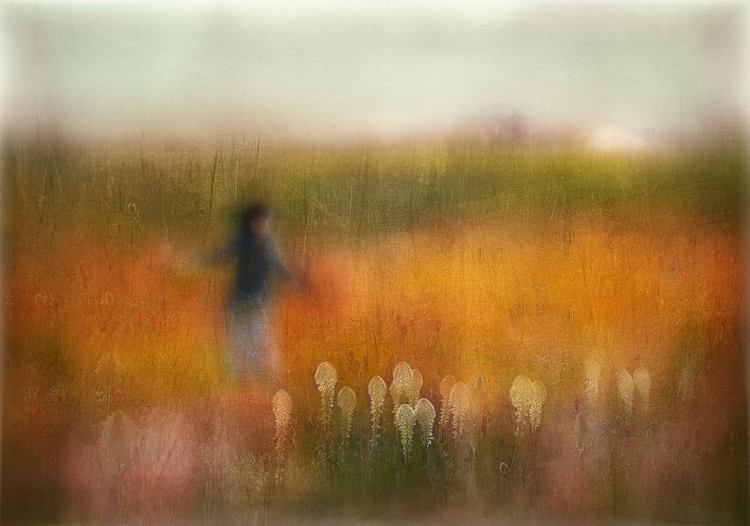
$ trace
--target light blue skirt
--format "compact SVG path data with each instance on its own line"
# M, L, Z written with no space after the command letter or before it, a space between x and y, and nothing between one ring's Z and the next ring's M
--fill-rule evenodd
M280 364L279 354L273 337L271 325L267 315L260 301L246 301L240 302L230 301L226 310L226 347L223 366L226 376L233 381L249 377L265 378L278 375Z

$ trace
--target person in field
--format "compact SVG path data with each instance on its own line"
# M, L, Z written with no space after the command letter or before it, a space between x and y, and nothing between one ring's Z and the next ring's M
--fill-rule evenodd
M265 204L255 204L245 208L240 215L237 233L227 244L215 252L208 260L213 263L233 261L235 266L234 277L226 303L225 315L226 347L223 359L223 368L228 378L233 381L241 381L251 378L273 383L278 380L280 369L280 357L264 306L264 298L269 277L272 271L276 272L287 282L296 283L279 256L270 234L271 211Z

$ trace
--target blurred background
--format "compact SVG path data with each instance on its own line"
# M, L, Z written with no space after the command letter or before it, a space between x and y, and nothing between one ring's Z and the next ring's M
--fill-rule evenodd
M749 516L746 361L748 13L745 3L725 1L467 2L432 1L198 2L128 2L6 1L2 6L3 419L0 512L7 523L306 523L312 520L552 522L746 524ZM274 211L271 233L299 288L271 279L264 307L283 357L279 393L259 384L235 385L221 368L227 340L225 305L233 267L193 265L233 236L238 210L260 200Z
M167 2L144 3L5 2L6 128L27 134L51 129L93 139L162 135L214 140L229 135L262 133L312 141L374 137L391 139L409 134L500 133L510 118L531 133L568 134L568 126L587 136L607 126L616 130L612 142L633 141L635 136L654 144L707 131L704 123L729 125L747 111L746 12L739 2L594 2L589 4L526 2L336 2L207 2L198 1L177 5Z

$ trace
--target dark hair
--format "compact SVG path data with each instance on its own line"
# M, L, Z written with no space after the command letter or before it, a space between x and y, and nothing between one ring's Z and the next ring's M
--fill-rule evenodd
M271 214L270 208L264 204L260 203L256 203L245 208L240 215L239 227L241 232L246 233L252 232L252 226L255 221L269 218Z

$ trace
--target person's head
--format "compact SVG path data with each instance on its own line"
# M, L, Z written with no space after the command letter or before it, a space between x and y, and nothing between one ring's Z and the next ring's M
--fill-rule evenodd
M246 235L250 234L257 237L260 237L267 234L270 226L271 212L268 206L261 203L256 203L245 208L242 213L240 219L240 229L242 234Z

